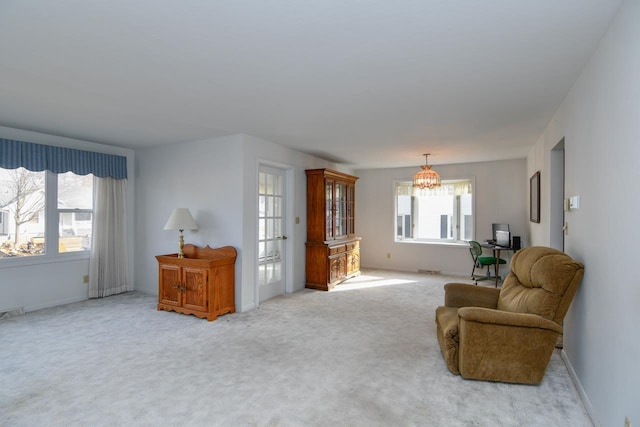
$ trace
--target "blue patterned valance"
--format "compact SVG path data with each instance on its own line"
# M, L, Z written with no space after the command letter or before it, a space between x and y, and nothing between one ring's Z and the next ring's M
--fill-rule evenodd
M14 169L20 167L33 171L40 171L47 170L57 173L72 172L79 175L92 174L99 177L112 177L116 179L127 179L126 157L75 149L4 139L0 138L0 167L7 169Z

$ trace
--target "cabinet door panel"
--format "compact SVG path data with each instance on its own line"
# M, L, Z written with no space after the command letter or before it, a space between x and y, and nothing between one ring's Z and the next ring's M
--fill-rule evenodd
M181 293L179 288L181 283L180 276L180 269L178 266L166 265L160 265L159 274L159 302L166 304L179 306L181 303L180 299Z
M359 271L360 267L360 262L359 249L354 249L347 253L347 275L350 275L354 273Z
M184 267L183 270L183 293L183 307L189 309L203 311L207 311L208 289L208 270L195 268Z
M346 277L346 254L341 254L339 255L330 257L329 260L330 278L330 282L334 282L342 280Z

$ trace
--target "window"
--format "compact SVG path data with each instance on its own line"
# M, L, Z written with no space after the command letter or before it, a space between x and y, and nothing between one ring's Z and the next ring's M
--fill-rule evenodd
M59 253L90 250L91 244L93 201L93 175L77 175L71 172L57 174L57 205L59 229L59 240L58 245Z
M473 240L474 232L472 179L450 179L442 181L441 187L422 190L414 189L411 181L395 183L396 212L394 229L395 228L395 241L438 242L457 242Z
M58 174L51 172L32 172L23 168L11 169L0 168L0 259L15 257L23 257L90 250L91 244L93 201L93 175L80 176L70 172ZM49 224L59 223L57 233Z

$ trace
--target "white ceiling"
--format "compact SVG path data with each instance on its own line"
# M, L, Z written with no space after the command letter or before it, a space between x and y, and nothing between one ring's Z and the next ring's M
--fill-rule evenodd
M430 152L429 164L459 163L525 157L552 117L601 39L621 1L617 0L210 0L0 0L0 125L133 148L189 141L243 132L345 164L354 169L418 165L424 163L423 152Z

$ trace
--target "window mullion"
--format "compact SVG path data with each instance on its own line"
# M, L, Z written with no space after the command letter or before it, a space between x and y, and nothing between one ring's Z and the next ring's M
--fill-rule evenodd
M45 253L48 255L58 255L58 250L59 234L58 227L59 215L57 209L58 190L57 187L57 174L50 171L46 171L45 180L45 219Z

